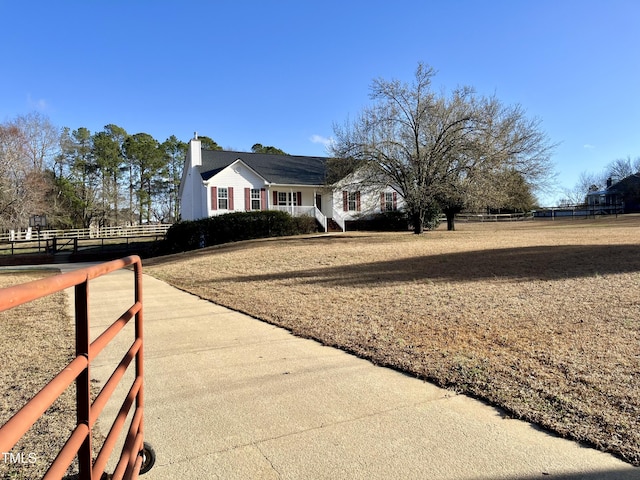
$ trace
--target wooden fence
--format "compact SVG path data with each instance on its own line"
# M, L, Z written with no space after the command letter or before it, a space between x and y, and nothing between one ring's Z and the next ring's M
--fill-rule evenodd
M493 222L516 221L530 220L534 218L530 212L528 213L500 214L472 213L466 213L456 214L455 219L456 221L465 222ZM446 217L443 217L444 221L446 221Z
M154 225L125 226L117 227L99 227L84 229L60 230L43 230L29 229L18 232L6 232L0 235L0 254L43 253L55 253L62 250L68 250L77 253L79 241L86 246L100 246L103 250L106 244L120 240L128 245L135 239L143 239L154 240L162 239L171 225L165 224Z
M149 225L120 226L112 227L92 227L84 229L56 230L38 230L30 228L18 231L11 230L7 232L0 233L0 243L7 243L15 241L31 241L44 240L56 238L77 238L82 239L105 238L121 238L132 237L155 236L165 235L171 224L153 224Z

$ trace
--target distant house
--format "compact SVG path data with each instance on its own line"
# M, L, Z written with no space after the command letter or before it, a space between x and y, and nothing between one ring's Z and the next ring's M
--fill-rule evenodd
M601 191L589 192L587 195L587 202L589 210L592 214L603 213L636 213L640 212L640 174L633 174L614 184L610 178L607 182L607 188Z
M332 186L325 185L328 158L302 156L261 154L227 151L203 150L197 136L189 144L179 191L182 220L192 220L234 212L258 210L283 210L295 216L306 215L315 217L325 232L332 223L344 231L346 222L384 211L397 210L403 207L402 197L390 186L364 188L353 180L345 179Z

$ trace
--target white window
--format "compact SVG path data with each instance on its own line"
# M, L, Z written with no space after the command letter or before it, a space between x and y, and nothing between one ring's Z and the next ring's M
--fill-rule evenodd
M356 211L357 209L357 192L349 192L348 197L348 210L351 211Z
M260 210L261 208L261 193L260 189L251 189L251 210Z
M347 212L350 211L355 211L359 212L361 207L360 202L360 191L352 192L344 191L342 192L343 206L343 211Z
M299 192L278 192L278 206L288 206L292 205L294 206L298 206L298 201L300 194Z
M385 211L391 211L395 210L395 207L394 196L393 192L385 192Z
M217 189L218 195L218 200L217 198L218 205L218 209L223 210L229 209L228 208L228 189L223 187Z

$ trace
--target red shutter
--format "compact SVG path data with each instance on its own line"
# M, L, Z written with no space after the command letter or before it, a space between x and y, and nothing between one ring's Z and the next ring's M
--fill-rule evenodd
M360 193L359 191L357 192L356 193L356 211L361 211Z
M261 188L261 210L266 210L267 208L267 199L266 190L265 188Z
M273 191L273 206L277 206L278 204L278 193L277 191Z
M298 206L302 206L302 192L297 192L297 204Z
M251 189L249 188L244 188L245 211L250 211L251 209Z
M385 212L385 192L381 192L380 197L380 206L381 212Z
M397 192L394 191L393 194L393 209L394 211L397 210Z
M228 187L228 209L230 210L234 210L234 202L233 191L233 187Z
M347 191L343 191L343 211L347 212L348 210L348 193Z
M211 190L211 210L217 210L218 203L217 200L217 187L213 186L210 190Z

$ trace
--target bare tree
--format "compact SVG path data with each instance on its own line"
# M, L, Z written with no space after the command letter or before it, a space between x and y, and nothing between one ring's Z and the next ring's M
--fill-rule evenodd
M373 82L371 89L372 106L365 108L356 120L334 128L336 140L331 153L337 158L345 159L369 181L392 185L402 194L415 233L421 233L439 207L447 216L449 230L454 228L454 215L464 207L480 204L486 206L499 203L501 195L496 179L509 171L520 174L529 188L544 185L552 176L550 157L553 147L541 130L539 120L527 119L521 106L505 106L494 97L480 97L469 87L458 88L448 95L435 93L430 86L436 71L424 64L419 64L412 84L378 79Z
M37 112L31 112L31 113L19 116L11 123L22 132L25 154L31 164L32 169L41 172L53 166L54 159L59 150L59 145L60 133L59 129L52 124L49 118Z
M560 204L571 205L580 205L586 203L586 197L589 192L598 191L605 188L607 175L595 174L584 171L580 174L578 181L572 189L566 189L564 192L565 197L559 202Z
M610 178L614 184L629 176L640 172L640 157L638 157L633 161L629 155L626 159L617 159L608 164L605 168L604 176L608 179Z
M580 173L579 179L572 189L564 189L564 197L558 203L565 205L574 205L585 204L587 193L603 190L609 186L618 182L631 175L640 173L640 156L633 161L629 155L627 158L619 158L609 163L602 172L598 174L584 171Z
M24 177L23 160L25 156L22 132L15 126L10 124L0 125L0 221L4 228L15 228L16 218L15 212L18 206L20 200L19 193L20 186Z
M57 131L48 120L38 114L31 114L0 125L0 225L7 229L17 229L28 226L30 215L48 213L49 207L46 196L51 186L51 178L45 171L46 164L53 159L57 139L51 144L51 136Z

